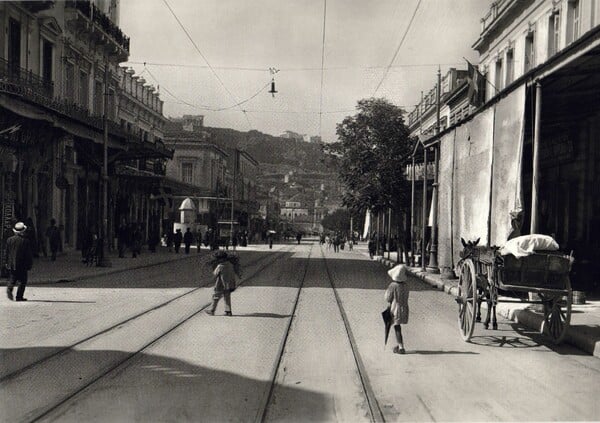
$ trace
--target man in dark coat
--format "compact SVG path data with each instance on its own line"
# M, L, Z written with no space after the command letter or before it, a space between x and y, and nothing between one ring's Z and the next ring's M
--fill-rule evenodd
M185 254L189 254L192 242L193 243L194 238L192 233L189 227L188 227L184 235L183 236L183 240L185 247Z
M59 229L56 225L56 220L52 218L50 222L51 226L47 228L46 235L48 238L51 251L51 260L54 261L56 260L56 255L60 248L61 244L61 238Z
M175 253L179 254L180 247L183 240L183 236L181 232L181 229L177 229L175 234L174 235L174 245Z
M7 240L6 247L6 253L5 262L11 275L7 287L7 296L11 301L13 298L13 288L17 283L18 285L15 301L27 301L23 296L27 282L27 272L32 268L33 260L32 249L29 241L26 237L26 233L27 227L21 222L17 222L13 229L14 235Z
M129 228L124 218L117 230L117 240L118 252L119 258L125 258L125 251L129 242L130 234Z

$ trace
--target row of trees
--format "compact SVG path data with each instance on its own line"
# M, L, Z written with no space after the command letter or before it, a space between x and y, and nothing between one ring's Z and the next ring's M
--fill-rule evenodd
M358 101L356 114L345 118L337 127L336 131L338 138L337 142L323 145L324 150L331 165L335 166L345 190L343 197L343 206L347 207L350 215L358 218L357 222L365 215L366 209L374 213L386 212L390 207L396 215L408 213L410 208L410 186L404 173L416 141L410 137L409 130L404 120L404 111L383 98L370 98Z

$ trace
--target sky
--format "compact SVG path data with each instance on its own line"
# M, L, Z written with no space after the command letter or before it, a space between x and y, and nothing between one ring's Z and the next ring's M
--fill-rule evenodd
M443 73L450 67L466 69L464 58L477 63L478 55L471 47L479 35L481 18L488 12L491 0L120 0L120 27L131 40L129 62L123 64L131 67L149 83L159 87L166 117L175 117L190 114L204 114L206 126L231 128L242 131L253 129L276 136L287 130L310 135L321 135L325 142L336 141L335 125L354 112L358 99L383 96L409 113L419 101L422 91L428 92L436 83L438 64ZM275 79L277 94L269 94L271 77ZM279 71L272 75L270 67Z

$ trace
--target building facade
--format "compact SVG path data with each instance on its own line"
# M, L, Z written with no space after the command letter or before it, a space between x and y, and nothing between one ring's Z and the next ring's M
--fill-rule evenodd
M597 146L600 133L600 76L600 2L589 0L540 0L518 1L505 0L494 2L482 22L482 32L474 45L481 57L479 68L485 78L485 103L471 111L470 115L423 141L424 145L439 158L436 168L438 182L434 196L436 236L431 239L433 264L450 270L459 260L460 238L476 240L488 245L503 245L511 229L511 213L522 215L521 234L540 233L552 235L564 251L573 251L575 258L572 279L574 290L597 290L600 256L600 208L597 199L599 154Z
M110 238L114 224L111 211L115 205L110 193L115 183L115 165L128 153L127 159L144 157L143 152L130 147L135 140L119 125L118 112L120 74L119 63L128 60L130 40L118 27L119 1L84 1L0 2L0 146L2 150L0 178L3 234L10 229L13 219L30 220L38 231L38 239L43 240L43 234L52 219L56 220L61 232L64 247L81 247L87 231L107 231L106 237ZM109 197L104 200L105 185Z

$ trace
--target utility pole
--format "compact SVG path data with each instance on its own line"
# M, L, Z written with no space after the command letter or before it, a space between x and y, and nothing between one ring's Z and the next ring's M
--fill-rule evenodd
M109 236L108 233L108 116L107 112L108 106L108 97L110 94L108 87L109 79L109 63L107 58L105 59L104 82L103 111L103 164L101 173L102 187L102 198L100 234L99 256L97 266L106 267L111 267L111 261L104 255L107 249Z
M431 205L432 211L431 247L429 265L428 263L427 271L435 274L440 273L437 260L437 223L438 187L438 176L439 154L439 146L440 140L438 138L437 143L434 147L434 181L432 187L432 203ZM441 69L438 67L436 101L437 102L436 109L436 135L439 137L441 131L440 124L441 92Z
M236 176L237 170L238 154L238 150L234 148L233 178L233 182L231 200L231 204L230 227L230 243L233 248L234 226L234 201L236 190Z

